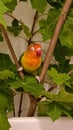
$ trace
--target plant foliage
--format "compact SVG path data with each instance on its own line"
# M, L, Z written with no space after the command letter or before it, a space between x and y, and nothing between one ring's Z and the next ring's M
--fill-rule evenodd
M13 94L11 90L30 93L36 98L38 99L39 97L38 108L38 115L41 116L50 116L53 121L63 116L73 117L73 74L69 75L68 72L73 69L73 64L70 64L70 57L73 56L73 6L72 4L68 14L66 18L59 37L53 54L54 56L55 62L49 66L48 71L47 69L48 84L52 87L56 86L56 88L59 88L59 92L57 93L46 91L43 84L38 83L34 75L29 75L25 73L25 76L23 80L21 80L16 70L16 66L12 61L9 55L8 54L0 53L0 130L9 130L10 126L9 121L8 123L7 113L12 110L13 110ZM27 42L31 40L32 40L33 43L33 38L36 33L40 33L42 36L42 42L43 40L46 45L46 41L50 40L52 38L57 22L62 14L62 8L65 2L65 0L30 0L30 2L32 9L33 10L37 11L38 15L36 19L38 22L36 23L39 23L38 30L34 32L30 31L30 29L21 19L19 20L12 15L13 11L16 9L17 3L19 4L22 2L28 2L28 0L0 0L0 23L4 26L6 30L14 34L14 36L19 36L20 33L23 32L26 38ZM11 17L12 19L11 25L7 25L7 23L3 15L7 15ZM1 31L0 32L0 40L2 43L3 39L3 35ZM33 23L33 27L32 30L34 30L35 24ZM45 14L46 9L48 9L47 13ZM42 16L47 16L45 17L40 17ZM35 20L35 16L34 18L33 22ZM42 69L42 64L41 67Z

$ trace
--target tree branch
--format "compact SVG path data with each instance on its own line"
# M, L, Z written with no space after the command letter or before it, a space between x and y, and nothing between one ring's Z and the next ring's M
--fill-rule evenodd
M23 96L24 96L23 92L21 92L20 99L19 107L18 112L18 117L22 116L21 115L22 109L21 111L22 106Z
M16 17L11 14L7 12L5 14L19 22L21 25L22 23L22 21L17 19Z
M0 29L2 32L6 41L10 51L12 55L14 61L16 65L17 69L21 68L21 67L18 62L17 58L12 46L7 33L3 25L1 23L0 25ZM19 76L20 74L21 79L24 79L24 75L22 71L23 70L19 71Z
M46 57L44 63L41 73L38 80L39 82L43 83L45 79L46 73L50 63L54 50L57 43L58 38L60 33L65 20L66 16L73 1L73 0L66 0L66 1L63 8L60 16L57 24L52 38L50 44L49 48L48 49Z
M71 75L73 73L73 69L71 70L66 74Z
M39 100L33 96L31 94L27 95L29 96L30 102L29 108L27 116L30 117L28 116L33 116L34 115L37 104L37 100ZM37 18L38 14L38 12L36 11L33 22L31 30L31 32L32 38L31 36L28 41L28 46L31 44L32 40L33 35L34 33L34 29Z
M2 32L6 41L10 51L12 55L14 61L16 65L17 69L20 69L21 67L18 62L17 58L12 46L7 33L3 25L1 23L0 25L0 29ZM18 117L20 114L22 103L23 93L21 93L20 102L19 114ZM21 79L24 79L24 75L22 71L23 70L19 71L19 75ZM15 116L15 113L14 114Z
M37 18L38 14L38 12L36 11L33 22L31 32L32 37L33 35L34 29ZM33 37L29 38L28 43L29 46L31 43L32 38Z
M28 94L30 100L30 104L28 112L27 117L30 117L34 116L37 105L37 104L40 99L41 98L36 98L30 94Z
M51 91L57 87L57 85L55 84L53 85L51 85L53 86L49 88L48 91ZM70 75L73 74L73 69L71 70L66 74Z

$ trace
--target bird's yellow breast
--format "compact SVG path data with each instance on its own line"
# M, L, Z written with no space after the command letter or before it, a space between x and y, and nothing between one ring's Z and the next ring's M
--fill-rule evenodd
M41 58L37 56L34 54L32 56L32 53L29 53L25 52L21 59L21 64L23 67L25 71L30 72L36 71L40 66L41 64Z

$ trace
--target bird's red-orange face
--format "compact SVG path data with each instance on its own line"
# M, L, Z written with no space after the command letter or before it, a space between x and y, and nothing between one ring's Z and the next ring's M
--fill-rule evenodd
M41 56L42 50L42 49L40 44L31 44L29 47L29 48L32 52L36 52L37 56Z

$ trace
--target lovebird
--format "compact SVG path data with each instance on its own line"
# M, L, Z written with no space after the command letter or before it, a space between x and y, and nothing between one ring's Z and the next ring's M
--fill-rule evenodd
M40 44L33 43L35 44L31 43L28 47L27 49L22 55L20 59L20 63L24 70L26 72L30 74L37 71L37 70L41 65L41 60L42 48Z

